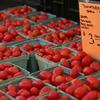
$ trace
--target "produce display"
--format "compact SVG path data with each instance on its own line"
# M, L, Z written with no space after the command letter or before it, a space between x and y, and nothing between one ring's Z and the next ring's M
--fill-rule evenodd
M26 43L24 44L23 44L22 48L26 51L32 53L38 52L50 47L51 46L53 46L51 44L43 45L39 43L38 43L31 45L27 43Z
M56 21L52 21L47 24L47 26L51 28L56 30L60 30L68 27L73 25L74 23L66 19L59 19Z
M62 44L72 41L70 40L74 40L78 38L77 37L74 31L73 30L69 30L64 32L60 31L54 32L48 35L42 36L41 38L54 43L57 44Z
M22 100L20 99L25 100L36 100L36 97L40 95L42 95L51 90L53 90L48 86L44 85L44 83L42 81L38 80L34 80L30 78L25 78L21 80L17 80L19 81L16 83L16 85L12 82L1 89L4 91L9 95L15 99L13 100Z
M79 74L76 76L71 76L69 72L66 72L64 68L60 67L55 67L57 68L52 68L51 72L50 69L41 71L42 72L36 74L39 74L37 78L41 79L43 82L48 83L54 86L58 86L64 83L70 82L71 81L75 78L79 76Z
M75 79L72 81L71 81L70 85L68 84L64 84L58 87L66 93L70 94L74 96L79 100L96 100L100 98L100 91L98 91L98 89L100 86L100 80L98 79L94 76L90 76L87 78L83 81L84 80Z
M63 60L64 58L67 59L72 58L70 57L74 56L71 51L67 48L53 49L49 47L49 48L44 49L40 51L37 55L38 55L46 59L50 60L54 62L58 62Z
M26 19L13 19L15 20L11 19L8 19L6 20L1 23L0 24L0 25L4 26L8 28L15 28L25 25L29 24L29 21Z
M19 76L25 75L25 74L21 68L17 66L10 63L4 63L0 64L0 82L1 82L5 80L6 80Z
M9 28L15 28L25 25L29 24L29 21L25 19L17 19L11 20L13 19L8 19L1 23L1 25L2 25Z
M41 22L46 20L49 19L49 15L45 13L38 13L40 14L33 15L27 16L29 15L23 16L23 17L28 19L34 22Z
M72 43L68 46L71 48L77 51L82 51L82 43L80 42L76 42L78 41Z
M19 47L15 46L17 47L10 47L3 45L1 45L0 48L0 60L3 60L11 58L18 57L24 55L28 54L27 53L22 51Z
M7 30L9 29L3 26L1 26L0 29L0 43L4 43L17 42L23 40L25 39L20 35L18 33L15 29Z
M33 8L26 5L20 6L6 9L0 12L0 100L99 100L100 98L100 61L92 57L83 51L81 39L81 31L80 26L78 23L69 20L65 18L56 18L56 15L40 11L35 11L37 10Z
M45 26L44 25L32 26L29 24L25 24L27 25L24 25L20 32L22 34L30 38L34 38L41 35L46 34L52 31Z
M17 7L10 9L8 9L8 13L12 14L16 16L19 16L27 14L32 12L32 8L26 5L18 7Z
M75 33L78 33L76 34L81 35L81 31L80 26L79 24L77 27L73 29Z
M91 74L97 71L100 71L100 62L96 61L91 57L84 52L79 52L78 54L72 57L71 58L69 61L65 60L62 62L61 61L61 65L65 66L71 69L72 69L71 72L71 74L75 76L76 75L80 72L81 72L87 75Z
M10 18L10 15L6 14L6 12L0 12L0 21L2 21Z

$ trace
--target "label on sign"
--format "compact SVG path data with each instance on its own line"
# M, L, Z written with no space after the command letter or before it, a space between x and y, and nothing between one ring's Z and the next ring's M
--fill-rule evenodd
M100 59L100 4L87 3L81 2L79 3L80 9L80 23L81 27L82 39L83 51L84 51L91 56L95 58Z

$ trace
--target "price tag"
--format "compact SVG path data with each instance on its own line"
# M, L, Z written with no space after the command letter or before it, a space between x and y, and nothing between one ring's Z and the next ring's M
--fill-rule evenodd
M95 58L100 59L100 4L87 3L81 2L79 3L80 9L80 23L81 27L82 39L83 51L84 51L91 56Z

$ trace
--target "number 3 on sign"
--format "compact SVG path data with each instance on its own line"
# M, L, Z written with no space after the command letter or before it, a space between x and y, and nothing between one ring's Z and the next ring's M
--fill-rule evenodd
M89 44L94 44L94 41L93 36L90 32L88 35L89 35Z

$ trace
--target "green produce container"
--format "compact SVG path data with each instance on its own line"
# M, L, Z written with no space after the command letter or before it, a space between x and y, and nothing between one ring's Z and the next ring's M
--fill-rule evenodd
M39 70L37 61L35 57L35 52L33 53L29 53L28 51L29 55L28 65L28 69L30 72L34 72L38 70ZM37 43L40 43L42 45L50 44L53 45L53 44L45 41L39 40L41 39L33 40L32 39L30 40L24 41L21 43L16 44L16 45L21 47L23 44L28 43L29 45L33 45Z
M3 10L1 10L0 13L2 13L6 14L9 18L13 18L13 16L7 13ZM0 23L6 20L4 19L5 20L0 20Z
M70 69L68 68L62 67L64 66L54 65L56 66L51 66L51 67L46 69L35 72L31 74L30 75L37 79L39 79L39 73L42 71L47 71L52 72L56 67L60 67L64 69L64 73L68 74L70 71Z
M19 17L12 16L10 19L11 21L18 20L25 20L30 21L28 22L32 25L34 25L36 24L31 21L27 19ZM19 26L14 29L18 30L22 29L23 25L21 26ZM4 21L3 21L1 22L0 23L2 25ZM10 30L9 26L8 29Z
M65 45L71 44L71 43L76 41L80 39L80 37L79 36L75 34L76 38L76 39L71 40L66 43L61 44L57 44L49 41L42 38L44 36L48 36L54 33L55 31L50 32L52 33L45 34L40 36L39 38L42 40L44 40L48 42L52 43L56 46L60 46L58 47ZM57 31L60 32L65 32L65 30L59 30L61 31Z
M29 17L31 17L29 16L34 15L38 13L37 9L36 11L32 11L32 12L26 15ZM24 18L23 16L19 16L17 17L23 19L23 18L28 20L30 22L34 24L36 24L36 23L28 18Z
M35 16L39 14L47 14L48 15L48 19L47 20L54 18L57 16L50 13L46 13L41 11L38 12L38 11L31 13L28 15L29 16L29 20L30 20L36 24L42 23L41 22L35 22L35 21L32 21L32 19L31 18L32 16ZM45 20L46 21L46 20ZM43 21L42 22L43 22Z
M30 75L34 77L36 79L41 79L39 77L39 73L42 71L46 71L53 72L53 71L56 67L60 67L64 69L64 72L67 76L70 72L72 70L68 68L64 68L66 67L59 65L61 66L57 65L55 66L51 66L51 68L49 68L35 72L31 74ZM84 75L80 73L79 74L78 78L84 78ZM51 84L47 83L48 84L50 85ZM52 86L53 85L51 85L51 86ZM54 85L54 87L55 87L55 86Z
M58 65L59 63L60 62L56 62L56 63L47 59L44 58L40 56L37 55L39 54L35 54L35 56L39 66L39 69L42 70L49 68L51 68L51 65L53 67ZM69 48L68 48L74 56L76 54L78 53L73 50ZM57 47L53 46L53 49L61 49L63 47Z
M57 63L55 63L47 59L41 57L36 54L35 55L35 56L39 66L39 70L43 70L49 68L51 68L51 65L53 67L57 65Z
M13 46L17 44L22 43L22 42L28 40L20 34L19 33L18 31L17 33L18 35L23 37L23 40L18 41L14 42L2 43L1 41L0 45L2 45Z
M17 20L25 20L29 21L30 25L34 25L36 24L31 21L27 19L20 17L16 17ZM17 27L16 26L16 30L18 30L23 29L21 28L25 25ZM16 18L12 19L13 20Z
M29 58L27 66L28 65L27 71L28 70L31 72L37 71L38 69L38 65L36 61L35 57L33 53L29 53ZM17 44L15 45L18 46L23 47L21 46L25 43L27 43L31 45L37 42L33 41L35 40L31 40L27 39L27 40ZM24 49L23 51L25 51Z
M26 76L30 74L30 72L29 72L25 69L24 69L21 67L12 63L6 62L4 62L10 64L17 67L21 72L24 72L22 73ZM7 80L2 81L4 82L0 81L0 85L4 83L8 82L14 79L16 79L20 77L24 77L22 76L18 76ZM5 63L0 63L0 64L4 64Z
M52 47L55 49L56 49L60 50L62 48L66 48L70 50L73 55L79 54L78 53L78 52L68 47L59 46L61 47L58 46L56 47Z
M22 32L21 31L23 27L23 26L16 28L17 31L18 29L19 34L25 38L28 39L36 39L46 34L48 34L54 32L54 30L44 25L44 27L46 30L50 30L50 32L44 33L40 35L36 36L32 38L29 37ZM30 23L32 27L33 27L41 25L42 24L34 24L31 20Z
M0 90L0 94L1 92L4 96L8 97L8 100L15 100L13 98L4 92L5 91Z
M59 17L57 18L52 18L42 22L40 23L46 25L48 24L52 21L56 22L61 19L65 19L66 18ZM68 29L66 30L76 27L78 23L70 20L68 20L74 24L66 27L66 28L60 30ZM55 29L54 28L54 30L55 30Z
M2 60L0 60L0 63L9 62L10 62L22 67L22 68L27 69L27 63L29 58L29 54L26 55L17 57L16 57L8 59Z
M23 77L19 77L21 78L14 79L8 82L4 82L6 83L0 85L0 90L4 91L3 90L7 87L7 85L11 84L15 84L13 85L18 86L18 83L24 79L31 79L32 81L37 80L30 76L25 76ZM56 88L54 88L51 86L49 86L52 90L56 90ZM44 86L47 86L49 85L46 85L44 82ZM10 100L15 100L12 96L12 99ZM36 99L38 97L37 95ZM8 94L7 93L7 95L8 95ZM41 96L41 95L40 94L40 96Z
M14 20L16 18L14 16L10 14L5 12L6 11L1 11L3 12L10 16L10 18L8 19ZM4 21L5 23L5 20L0 20L0 27Z
M15 6L17 7L8 8L3 11L7 12L9 14L14 15L9 12L9 11L13 9L17 9L18 7L18 9L24 6ZM29 6L27 7L29 7L33 10L31 11L34 12L36 11L36 9Z
M100 70L97 74L93 74L82 77L79 77L79 81L80 80L86 84L86 78L90 76L93 76L99 79L100 77ZM73 82L68 82L67 85L70 86L71 86ZM98 91L100 91L99 87L97 90ZM59 89L59 88L58 87L58 89Z
M10 62L15 64L25 69L27 69L27 64L29 59L29 53L26 54L26 55L18 56L18 57L8 58L8 59L0 60L0 63L4 63L4 62ZM9 48L12 48L16 46L13 46ZM20 51L25 52L23 50ZM9 47L9 46L8 46Z
M81 37L81 35L77 34L78 33L74 31L76 27L77 28L79 26L78 23L75 27L71 28L80 39ZM64 30L65 31L69 29L66 28L62 30Z
M75 40L74 40L62 45L62 46L66 47L67 45L67 47L74 42L81 42L81 39L79 38Z
M75 52L80 52L74 49L69 47L69 45L73 43L74 42L81 42L81 39L79 38L74 40L73 40L70 42L63 44L62 47L67 47L71 49Z

